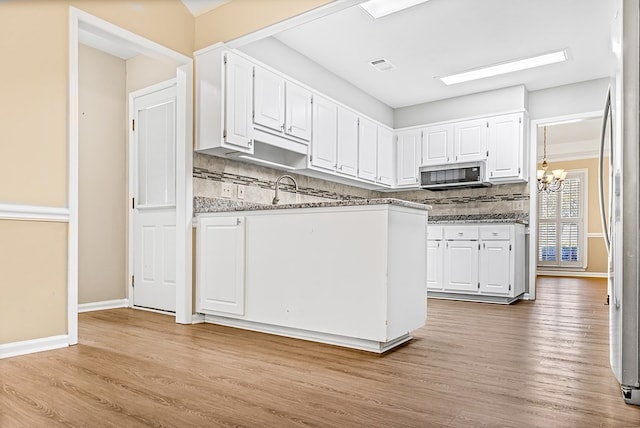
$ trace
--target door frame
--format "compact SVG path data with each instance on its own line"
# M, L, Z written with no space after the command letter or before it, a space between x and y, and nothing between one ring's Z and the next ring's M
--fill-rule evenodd
M529 290L523 297L527 300L535 300L536 296L537 258L538 214L537 209L538 205L537 178L537 170L538 156L537 147L538 127L548 125L554 125L566 122L598 118L602 117L603 111L592 111L587 112L536 119L530 121L530 173L529 190L530 194L529 217L529 279L528 277Z
M68 228L67 271L67 324L69 345L78 344L78 241L79 199L78 188L79 166L78 153L79 149L78 66L78 49L80 29L124 48L141 53L167 57L179 64L176 69L177 98L176 182L176 322L186 324L192 323L192 246L193 186L192 182L193 158L193 62L191 58L74 7L69 7L69 71L67 129L68 156L67 161L69 220Z
M135 99L161 90L167 89L175 85L176 87L176 96L178 91L176 77L135 91L128 94L128 124L131 124L136 115L135 106ZM137 151L134 143L135 137L132 126L128 125L128 152L129 156L128 169L128 200L130 201L134 198L136 193L137 161ZM134 252L135 241L134 216L134 211L132 205L128 212L128 273L127 278L131 278L134 274L135 253ZM128 299L128 307L134 307L134 300L133 302L134 291L132 281L128 281L127 293ZM176 220L178 211L177 198L177 186L176 189ZM147 308L137 308L142 310L157 311ZM177 180L178 169L176 164L176 182ZM178 298L176 294L176 315ZM158 309L157 312L164 313L168 313ZM176 140L176 152L178 151L177 142ZM176 254L176 263L178 260L178 254ZM177 294L177 281L176 283L176 292Z

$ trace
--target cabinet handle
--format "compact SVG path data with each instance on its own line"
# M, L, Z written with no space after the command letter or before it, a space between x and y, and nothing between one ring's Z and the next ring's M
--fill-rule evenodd
M496 232L492 232L493 237L494 236L497 236L499 234Z
M456 233L459 235L457 236L463 236L463 234L465 233L461 232Z

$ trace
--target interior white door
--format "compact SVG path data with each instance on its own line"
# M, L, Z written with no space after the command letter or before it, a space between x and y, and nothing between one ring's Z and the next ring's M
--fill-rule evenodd
M176 87L172 86L134 98L134 125L133 138L135 162L132 174L136 184L134 196L133 211L134 237L133 244L133 306L149 308L175 312L176 302L176 215L175 192L176 122Z

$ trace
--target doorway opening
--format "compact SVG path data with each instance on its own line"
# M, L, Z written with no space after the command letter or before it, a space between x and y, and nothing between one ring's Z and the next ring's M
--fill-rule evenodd
M80 75L79 50L87 48L117 59L135 62L135 67L141 70L137 74L142 80L126 83L127 92L167 79L166 75L158 76L156 67L148 64L164 63L175 80L175 152L173 162L175 193L175 224L171 232L164 231L175 244L170 251L173 261L170 267L175 277L175 289L172 301L175 306L176 323L192 323L191 296L192 182L192 82L193 76L192 59L71 6L70 12L69 53L69 112L68 116L69 142L68 158L69 208L70 213L68 243L68 318L69 344L76 344L78 340L78 327L80 259L80 252L87 249L81 245L80 226L83 214L80 189L81 159L79 155L83 141L80 137L82 114L79 105ZM133 276L132 254L125 243L124 255L125 261L114 270L121 279L119 286L126 290L125 299L105 299L97 294L98 301L84 308L88 310L133 305L130 280ZM130 159L124 161L115 159L119 171L124 171L124 184L113 198L124 202L124 211L120 211L119 217L124 217L126 223L131 206L128 189L132 183L128 173ZM132 224L123 229L119 225L112 233L119 236L118 241L130 241L132 237ZM98 269L89 270L89 276L98 277L103 269L109 270L108 262L100 261ZM126 125L123 130L125 160L127 142ZM111 178L122 180L122 175L113 174ZM98 240L92 244L99 248L102 243ZM127 124L125 114L121 119L121 124ZM127 104L125 91L123 106L126 110ZM94 177L105 179L95 171Z

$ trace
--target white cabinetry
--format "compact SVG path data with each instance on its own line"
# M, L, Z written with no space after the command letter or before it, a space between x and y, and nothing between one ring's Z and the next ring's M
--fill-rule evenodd
M391 130L378 126L377 164L377 177L376 182L386 186L393 186L395 181L395 153L393 141L393 134Z
M200 218L197 233L197 301L196 308L198 312L209 311L242 316L245 310L245 221L244 217L232 216L234 217L216 217Z
M489 152L487 170L488 180L494 183L526 181L528 177L526 163L526 148L524 142L526 130L524 126L524 113L518 113L494 117L489 119Z
M487 159L487 149L488 123L486 119L479 119L426 127L423 132L421 165L438 165L450 163L460 163Z
M437 241L438 234L429 234L427 242L427 288L431 297L438 297L499 303L511 303L522 295L525 290L524 260L525 256L524 225L518 224L503 224L459 225L441 225L443 241ZM441 256L437 242L444 242L444 250Z
M479 262L478 239L478 232L476 227L461 227L445 227L444 234L445 242L444 265L444 289L448 291L461 292L475 292L479 289L478 280L478 266Z
M422 129L398 132L397 137L397 181L396 183L398 187L417 187L419 179L418 170L421 152Z
M230 52L213 49L196 55L196 73L198 77L196 84L196 149L202 151L209 151L213 153L220 149L231 149L252 154L253 146L252 98L252 84L253 64L240 56Z
M443 228L438 226L428 226L427 231L427 272L426 276L427 280L427 289L430 290L443 291L444 248L443 233Z
M374 122L360 117L358 133L358 178L365 180L375 182L377 177L377 161L378 155L377 151L378 141L378 127Z
M311 137L312 94L303 88L266 69L256 66L254 74L253 121L255 125L263 127L268 131L288 137L298 138L305 141L309 141Z
M358 116L353 112L342 107L338 107L337 114L337 166L336 168L339 173L353 177L357 176L358 164Z
M337 165L336 161L337 123L337 105L324 97L316 97L313 106L313 125L310 165L318 168L330 170L334 171Z
M457 163L483 160L487 158L487 143L488 129L489 125L487 119L477 119L460 122L454 124L454 156L452 161Z
M421 165L438 165L450 162L453 154L453 125L449 124L443 125L425 127L423 133Z

